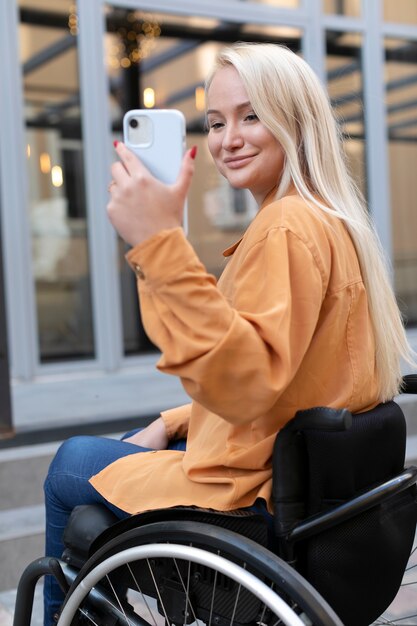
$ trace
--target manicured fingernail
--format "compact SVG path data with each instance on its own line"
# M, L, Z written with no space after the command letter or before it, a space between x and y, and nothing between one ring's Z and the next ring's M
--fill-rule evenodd
M190 151L190 157L193 159L195 159L197 152L197 146L193 146Z
M119 142L116 140L114 140L113 144L116 149Z

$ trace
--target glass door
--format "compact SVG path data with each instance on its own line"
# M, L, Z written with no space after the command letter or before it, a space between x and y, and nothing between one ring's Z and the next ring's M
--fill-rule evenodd
M18 5L20 14L19 41L24 93L24 111L26 134L26 155L29 198L27 217L30 225L32 270L35 283L35 292L39 355L40 363L61 362L94 358L95 351L93 327L88 235L84 181L83 142L81 124L77 42L78 22L75 3L64 0L19 0Z

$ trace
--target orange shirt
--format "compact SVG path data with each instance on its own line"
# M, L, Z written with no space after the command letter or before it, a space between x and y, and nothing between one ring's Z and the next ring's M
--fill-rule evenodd
M179 376L193 403L162 413L169 435L173 438L188 435L186 452L165 450L134 454L117 460L91 479L92 485L109 501L129 513L178 505L194 505L222 510L249 506L259 497L265 498L271 511L271 454L276 433L299 409L322 405L348 408L354 412L364 411L377 404L374 339L366 294L355 249L343 223L336 217L321 218L297 195L290 195L278 201L266 201L241 240L224 253L230 259L218 283L205 269L181 229L163 231L130 251L127 261L142 268L145 278L138 280L142 317L146 332L162 353L157 367L163 372Z

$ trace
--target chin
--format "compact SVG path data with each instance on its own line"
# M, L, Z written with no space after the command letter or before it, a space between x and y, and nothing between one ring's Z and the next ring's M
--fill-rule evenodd
M233 188L238 189L250 189L252 186L251 181L244 177L240 177L228 176L227 179L229 183Z

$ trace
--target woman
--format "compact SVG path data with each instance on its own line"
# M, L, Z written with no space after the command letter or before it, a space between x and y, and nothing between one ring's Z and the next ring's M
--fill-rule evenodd
M166 412L147 428L119 442L93 438L75 438L63 444L51 466L45 487L47 502L47 554L60 555L62 530L75 504L103 501L121 517L144 510L181 505L194 505L223 510L256 506L271 514L271 452L276 433L299 409L320 405L349 408L353 412L364 411L396 395L401 380L400 358L412 359L380 250L360 196L346 171L337 130L327 98L316 76L304 61L285 48L271 44L240 44L221 51L207 85L208 145L217 168L233 187L250 189L260 210L241 240L224 252L230 260L218 284L206 271L181 229L182 209L193 174L195 149L187 151L177 183L169 188L154 179L121 142L115 148L120 160L113 164L108 213L113 226L132 248L126 258L138 276L141 311L146 332L162 352L158 369L180 377L192 403ZM50 625L51 615L60 601L47 584L45 624ZM187 438L185 453L179 440Z

